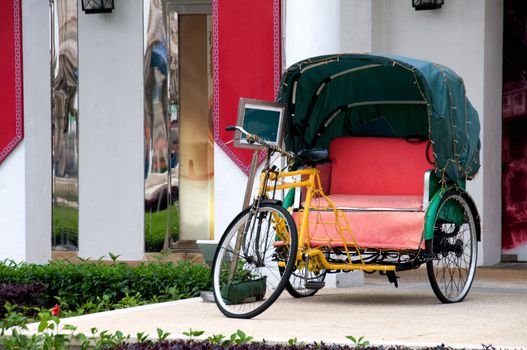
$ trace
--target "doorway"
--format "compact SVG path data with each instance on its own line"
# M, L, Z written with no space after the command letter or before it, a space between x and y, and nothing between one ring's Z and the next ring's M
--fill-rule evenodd
M179 72L179 139L180 157L179 180L180 218L180 240L212 239L213 231L213 223L212 216L214 163L213 159L214 149L212 115L212 20L210 14L188 14L177 12L179 7L175 6L172 16L177 18L179 44L177 49Z
M173 248L175 242L192 241L199 239L210 239L213 232L213 157L214 149L212 127L212 8L210 0L145 0L145 19L147 23L145 35L145 243L147 252Z
M504 260L513 261L527 261L527 139L524 134L527 129L527 3L522 1L505 0L504 5L503 70L503 106L502 169L502 249Z

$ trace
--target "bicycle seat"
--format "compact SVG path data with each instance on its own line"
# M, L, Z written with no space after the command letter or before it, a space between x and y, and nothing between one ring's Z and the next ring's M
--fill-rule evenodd
M323 163L329 160L329 154L327 149L321 148L315 148L311 149L306 149L302 150L297 153L297 157L305 164L311 166L315 166L318 164Z

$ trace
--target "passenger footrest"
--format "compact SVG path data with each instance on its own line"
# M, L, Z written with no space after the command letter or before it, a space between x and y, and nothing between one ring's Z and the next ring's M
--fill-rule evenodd
M309 281L305 283L305 288L310 289L318 290L323 288L325 286L325 282L321 281Z

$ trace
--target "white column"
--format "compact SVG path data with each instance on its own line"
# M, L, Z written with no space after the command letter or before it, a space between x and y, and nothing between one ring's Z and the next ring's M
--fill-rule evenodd
M41 0L23 0L22 5L22 13L24 109L24 140L17 147L0 165L0 259L9 259L43 264L51 258L51 127L49 45L49 3Z
M51 259L51 209L52 198L51 137L51 105L49 31L49 5L47 1L43 2L39 0L25 0L23 4L24 80L25 174L26 242L26 260L32 262L45 262Z
M480 136L482 143L481 159L482 167L475 180L468 183L468 190L475 200L482 220L482 241L479 247L479 264L491 265L501 261L501 124L502 18L503 1L481 1L477 0L447 1L440 10L424 11L414 11L409 0L373 0L372 5L373 36L372 45L374 51L419 58L443 64L451 68L463 77L469 99L479 113L482 129Z
M114 12L107 14L85 14L81 9L81 0L78 4L79 82L79 256L97 258L104 256L108 257L108 252L119 255L122 260L142 260L144 252L144 175L143 70L143 0L116 0Z
M483 108L481 112L482 124L482 147L483 183L477 190L480 197L479 205L483 226L483 241L481 252L481 261L486 265L491 265L501 261L502 250L501 246L502 232L502 184L501 180L502 170L501 160L502 156L502 94L503 10L503 0L485 1L484 33L483 70L484 79L483 86Z
M341 0L340 20L341 34L341 52L345 53L364 52L372 52L372 0Z
M285 18L285 58L287 67L303 59L319 55L356 52L368 52L372 50L372 0L284 0L286 4L285 9L286 13Z
M341 52L341 19L340 14L341 4L341 0L286 0L286 13L285 20L286 30L285 41L285 53L286 67L306 58L319 55L332 54Z

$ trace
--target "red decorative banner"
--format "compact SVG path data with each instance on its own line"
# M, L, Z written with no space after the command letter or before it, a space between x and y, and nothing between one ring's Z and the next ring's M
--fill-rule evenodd
M213 0L213 36L214 98L214 140L244 172L248 174L253 151L245 149L235 148L227 142L232 140L234 133L225 131L226 126L236 124L239 98L243 97L273 101L278 91L281 74L280 23L280 0Z
M22 77L22 39L21 16L21 0L2 0L0 3L0 46L1 50L0 57L0 162L2 162L14 148L23 139L23 100Z

